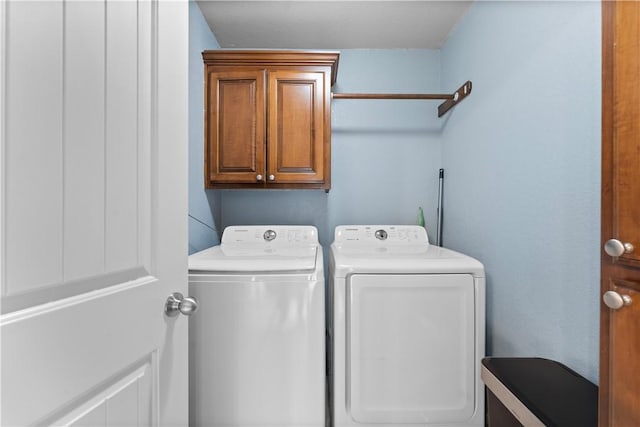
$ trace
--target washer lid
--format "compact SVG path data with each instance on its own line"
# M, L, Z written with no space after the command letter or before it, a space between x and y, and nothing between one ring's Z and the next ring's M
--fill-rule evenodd
M189 257L189 270L194 271L223 272L280 272L284 271L293 272L311 271L315 269L319 245L316 228L312 226L233 226L225 228L220 245L194 254Z

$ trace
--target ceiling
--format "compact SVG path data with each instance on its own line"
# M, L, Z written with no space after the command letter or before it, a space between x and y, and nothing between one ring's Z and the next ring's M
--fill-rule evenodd
M393 49L398 48L437 49L441 48L452 30L470 5L472 1L454 0L430 1L374 1L358 0L336 1L329 0L321 1L306 0L302 1L243 1L199 0L198 4L221 48L279 48L302 49Z

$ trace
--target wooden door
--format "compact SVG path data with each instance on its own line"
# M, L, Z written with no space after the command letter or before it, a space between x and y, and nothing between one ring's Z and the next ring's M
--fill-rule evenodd
M41 2L8 1L0 3L0 69L1 187L0 230L2 239L0 340L2 372L0 424L8 426L44 425L101 426L188 425L187 319L183 316L168 318L162 310L169 293L187 291L186 197L188 18L187 1L96 2L52 0Z
M330 99L330 71L328 67L325 71L269 70L269 101L268 152L267 178L270 185L305 183L306 184L316 184L318 188L330 189L330 166L328 162L330 158L330 121L327 117Z
M640 54L640 1L604 1L603 6L603 105L602 176L602 244L608 243L610 247L602 252L601 269L601 294L607 298L608 304L601 302L601 328L599 426L623 427L640 425Z
M266 182L265 171L265 118L266 114L265 93L265 70L252 70L218 69L214 71L210 65L205 68L206 75L206 92L205 107L207 116L205 134L205 181L208 188L215 188L217 184L255 184L261 186Z

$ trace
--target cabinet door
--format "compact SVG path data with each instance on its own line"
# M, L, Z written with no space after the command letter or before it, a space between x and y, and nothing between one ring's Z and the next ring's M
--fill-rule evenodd
M601 426L616 427L636 426L640 424L640 407L639 403L640 383L640 365L637 360L640 343L640 335L637 330L640 323L640 281L626 281L618 279L612 279L609 283L609 290L629 299L629 305L616 310L607 308L606 323L602 326L606 328L602 333L608 335L608 340L601 343L607 349L605 359L609 362L605 368L607 372L601 380L601 405L605 405L607 409L601 408Z
M318 184L317 188L329 188L330 130L330 118L329 71L274 70L269 72L268 164L267 168L268 184Z
M207 116L205 134L205 180L207 187L214 187L218 184L241 183L263 183L265 170L265 70L220 70L207 72L207 83L205 104Z
M640 3L635 1L605 1L603 5L603 90L602 105L603 113L602 164L602 243L609 242L609 252L616 256L611 256L603 251L601 265L602 276L601 285L602 295L608 295L607 305L601 302L600 353L600 426L615 427L640 426L640 364L637 359L640 352L640 123L640 83L638 79L640 72ZM614 251L617 244L619 252Z

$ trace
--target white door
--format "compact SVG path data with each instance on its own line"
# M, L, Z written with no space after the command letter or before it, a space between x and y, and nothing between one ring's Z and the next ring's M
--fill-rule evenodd
M186 426L188 409L187 386L187 317L165 317L163 307L169 293L187 291L186 195L188 3L159 0L0 1L0 128L1 146L0 171L1 303L0 330L1 358L0 423L4 426L48 425L123 426L169 425Z

